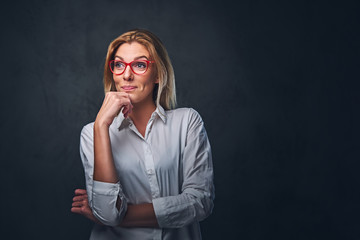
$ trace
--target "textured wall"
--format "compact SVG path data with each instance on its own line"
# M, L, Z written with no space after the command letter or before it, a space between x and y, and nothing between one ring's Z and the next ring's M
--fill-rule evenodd
M179 106L194 107L203 117L213 149L215 171L216 197L214 213L202 223L203 239L359 239L359 134L359 74L359 6L351 3L290 3L286 1L276 4L271 1L197 1L153 1L149 0L127 1L17 1L1 8L1 116L0 129L1 233L11 239L88 239L92 223L88 220L70 212L73 189L84 186L83 171L79 155L79 136L82 126L94 120L103 98L102 81L102 69L108 43L123 32L136 27L149 29L158 35L167 47L175 69Z

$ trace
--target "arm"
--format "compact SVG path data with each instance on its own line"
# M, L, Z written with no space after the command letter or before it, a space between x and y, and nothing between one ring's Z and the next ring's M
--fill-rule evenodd
M124 227L156 227L157 229L158 225L154 211L152 203L144 203L146 204L132 205L128 205L126 214L119 226ZM101 225L103 224L94 216L92 211L89 205L88 200L87 191L84 189L75 189L75 195L72 205L71 212L79 214L84 216L94 222Z
M179 228L187 225L195 221L200 221L206 218L212 212L214 196L213 171L212 158L210 144L208 140L204 125L199 114L195 110L190 110L189 117L189 123L187 132L185 148L184 147L182 156L183 183L180 195L158 198L153 200L154 210L160 227L165 228Z
M116 172L112 155L109 133L109 127L118 112L123 105L126 110L125 114L125 118L128 112L131 112L131 103L129 98L116 98L107 95L94 123L94 181L94 185L99 185L100 182L113 184L119 182L118 177ZM147 204L131 205L125 207L127 208L124 212L125 216L118 218L119 214L113 215L114 219L103 221L101 222L111 225L118 225L121 221L121 226L126 227L158 227L157 221L152 203ZM109 212L113 212L114 204L119 211L122 206L121 200L118 197L115 205L113 199L115 198L111 198L106 202L111 202L112 207L105 211ZM98 203L100 204L99 210L103 212L105 207L109 206L109 204ZM95 211L93 215L98 215L99 211ZM95 204L95 210L96 208L96 201L93 200ZM97 218L101 218L103 216L97 216ZM114 93L117 94L124 94L122 93ZM117 189L113 192L116 193Z
M103 202L112 202L111 206L109 209L110 213L116 212L115 216L117 215L116 211L120 209L118 197L118 192L114 191L110 196L106 195L100 196L96 194L100 191L96 189L99 184L104 184L106 189L114 187L116 188L120 185L117 183L110 183L95 181L93 180L94 166L93 133L91 124L84 127L81 133L80 144L80 156L85 170L86 190L77 189L74 197L71 211L82 215L97 223L101 224L109 225L108 223L103 220L103 223L97 219L102 219L98 216L94 217L94 208L101 209L99 205ZM142 204L138 205L128 205L126 213L121 222L121 227L158 227L158 226L152 204ZM110 225L117 225L114 222ZM96 199L102 200L100 203ZM106 200L103 198L109 198ZM94 183L95 185L95 191L94 188Z
M143 203L145 204L132 205L128 205L126 214L123 220L120 225L122 227L149 227L158 228L159 226L157 221L152 203Z
M127 94L116 92L109 92L106 95L102 106L98 114L95 122L93 126L89 125L82 130L80 144L80 152L85 171L86 182L89 202L90 207L94 216L105 225L115 226L119 224L126 212L127 203L118 178L113 161L109 133L109 126L122 108L125 116L131 111L131 104Z
M128 96L118 92L108 92L105 97L103 104L97 115L94 125L93 132L94 140L94 171L93 180L98 181L112 183L118 183L118 178L114 164L111 148L110 138L109 133L109 128L114 119L117 115L122 107L127 109L131 109L131 104L130 100Z

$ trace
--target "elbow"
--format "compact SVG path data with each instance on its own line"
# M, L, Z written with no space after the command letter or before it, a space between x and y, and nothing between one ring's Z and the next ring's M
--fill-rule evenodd
M94 181L93 184L92 196L91 207L93 214L99 221L105 225L112 226L116 226L120 224L126 213L127 209L127 201L125 197L120 188L120 184L116 184Z
M194 220L199 221L201 221L205 219L210 215L211 215L214 205L213 197L210 195L205 193L200 197L194 198L194 210L195 208Z
M127 211L127 201L125 197L123 196L110 196L98 195L94 192L93 191L92 206L91 206L93 214L99 221L105 225L110 226L117 226L120 224L124 217ZM118 203L117 200L121 204L116 204Z
M127 205L123 200L121 203L119 209L116 206L116 201L113 205L111 202L106 203L102 202L100 203L96 203L96 201L93 201L92 211L94 216L102 223L105 225L110 226L119 226L124 217L126 213L127 209Z
M184 190L182 194L174 196L165 197L156 199L153 200L154 209L158 223L161 228L181 228L190 224L201 221L208 217L212 213L213 205L213 194L206 192L199 191L193 188L189 188Z
M212 212L214 206L213 199L214 199L212 195L205 192L198 194L189 194L187 195L190 200L190 203L187 209L188 214L188 218L184 218L184 221L180 222L179 221L179 225L176 227L183 227L194 222L199 222L207 218Z
M101 209L99 209L93 208L92 213L93 211L93 214L99 221L105 225L110 226L116 226L120 225L121 221L122 221L121 214L120 214L116 211L104 211Z

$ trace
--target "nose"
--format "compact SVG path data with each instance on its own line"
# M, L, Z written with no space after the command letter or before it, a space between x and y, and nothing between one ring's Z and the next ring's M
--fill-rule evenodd
M123 74L123 79L126 81L131 81L133 78L133 73L130 67L131 66L126 66L125 70Z

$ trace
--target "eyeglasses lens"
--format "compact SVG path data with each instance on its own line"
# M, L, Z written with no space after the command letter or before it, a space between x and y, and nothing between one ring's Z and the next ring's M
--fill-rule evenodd
M135 73L140 74L144 73L147 69L147 63L143 61L134 61L131 65L132 69Z

